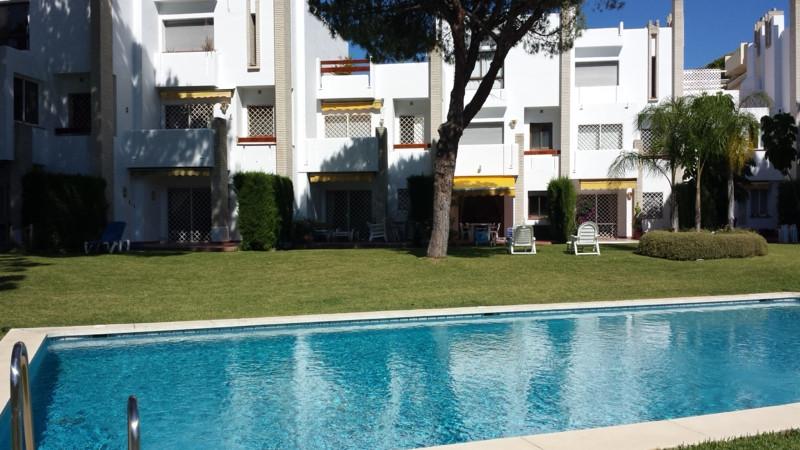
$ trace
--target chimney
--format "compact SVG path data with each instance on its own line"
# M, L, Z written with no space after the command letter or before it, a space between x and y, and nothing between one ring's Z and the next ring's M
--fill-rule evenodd
M672 66L673 70L672 77L672 95L674 99L683 95L683 81L684 59L684 4L683 0L672 0ZM800 0L791 0L795 2Z

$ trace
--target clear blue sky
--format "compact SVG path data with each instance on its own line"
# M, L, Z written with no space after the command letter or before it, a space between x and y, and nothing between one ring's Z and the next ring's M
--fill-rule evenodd
M773 8L781 9L788 14L788 0L685 0L685 14L686 28L685 67L690 68L701 67L716 58L735 49L739 42L752 40L754 23L766 12ZM596 12L592 10L596 0L587 0L586 13L589 27L616 27L621 20L628 29L642 27L650 20L660 20L663 26L671 9L671 0L626 0L626 4L621 10ZM351 47L351 56L355 58L363 57L364 51L359 48Z

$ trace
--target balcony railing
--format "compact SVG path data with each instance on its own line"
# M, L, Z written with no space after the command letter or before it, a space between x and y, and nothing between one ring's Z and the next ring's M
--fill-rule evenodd
M378 142L376 137L365 137L363 138L323 138L307 140L305 160L302 164L301 171L310 172L351 172L378 171Z
M327 74L340 75L349 75L360 72L370 72L370 59L344 59L340 60L320 60L320 74L323 75Z
M343 59L341 60L319 60L319 86L318 99L361 99L374 97L373 89L374 85L372 77L373 67L369 59Z
M492 145L459 145L458 154L456 163L455 176L508 175L517 175L517 164L518 156L515 150L516 146L512 144L496 144Z
M215 133L213 129L159 129L157 130L136 130L124 133L117 139L118 150L125 165L130 168L214 167L214 157Z
M725 70L715 69L692 69L690 70L684 70L683 79L684 91L689 92L717 91L724 90L727 84L727 79L724 78L725 74Z

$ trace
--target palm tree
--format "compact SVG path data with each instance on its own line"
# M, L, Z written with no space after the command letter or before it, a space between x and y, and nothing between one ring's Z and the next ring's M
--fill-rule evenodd
M689 142L689 126L691 113L691 97L679 97L667 100L661 103L648 106L637 115L636 124L639 129L650 133L649 144L642 147L641 151L623 152L614 160L609 169L609 177L619 177L633 170L641 169L647 173L663 175L670 184L670 215L672 230L677 231L679 227L676 188L678 181L677 174L682 166L685 150Z
M723 137L725 141L723 149L723 156L728 166L727 192L728 200L728 227L732 229L735 225L735 210L734 177L742 172L754 155L758 139L759 123L751 113L733 107L727 114L718 118L725 130Z
M734 193L734 175L741 173L748 161L752 158L758 135L758 122L752 114L737 108L731 96L718 93L714 95L703 94L692 101L692 113L688 122L690 141L684 160L685 166L692 171L695 183L695 227L698 232L701 227L701 184L703 172L709 162L724 160L728 167L727 181L728 193L728 226L732 228L735 220L734 213L735 198Z

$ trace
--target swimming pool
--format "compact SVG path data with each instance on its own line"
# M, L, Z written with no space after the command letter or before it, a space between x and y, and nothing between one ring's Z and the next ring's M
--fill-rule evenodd
M37 440L40 448L125 448L126 397L133 393L139 398L143 448L328 448L332 449L405 448L689 416L800 401L800 359L795 356L800 344L800 302L782 301L671 307L621 308L388 321L265 327L243 329L80 338L49 338L34 358L32 386ZM0 419L0 449L7 445L8 411Z

